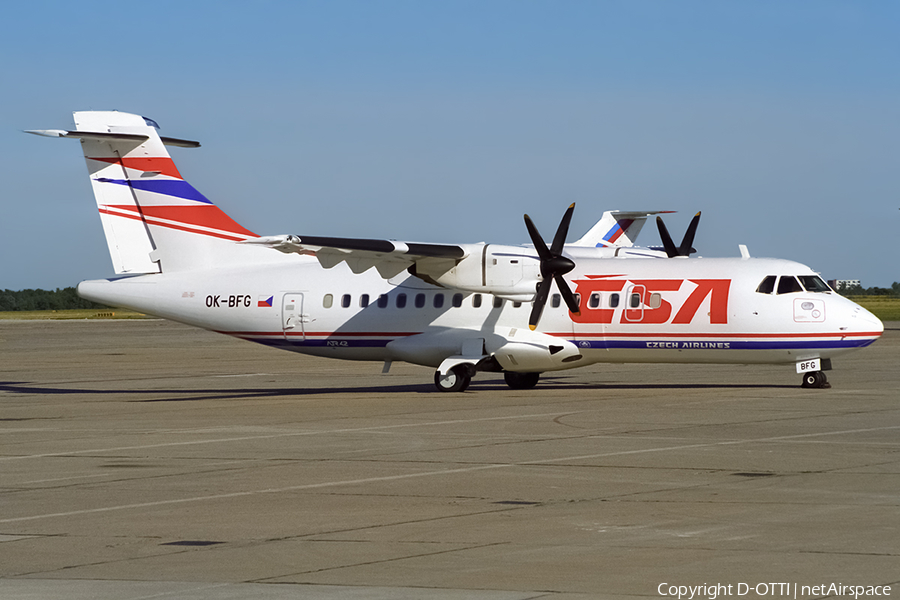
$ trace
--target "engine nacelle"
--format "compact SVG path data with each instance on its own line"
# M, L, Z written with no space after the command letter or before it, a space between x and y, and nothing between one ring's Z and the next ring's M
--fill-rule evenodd
M508 335L491 337L486 340L487 350L504 370L518 372L539 372L561 370L581 366L577 363L584 358L576 345L569 341L544 334L525 330L511 330ZM498 343L497 347L491 349L491 346Z
M536 252L532 249L525 247L484 244L473 244L464 246L468 256L457 263L443 259L421 259L409 271L414 275L428 282L445 287L480 293L492 294L502 298L514 301L528 302L533 300L540 277L540 264Z

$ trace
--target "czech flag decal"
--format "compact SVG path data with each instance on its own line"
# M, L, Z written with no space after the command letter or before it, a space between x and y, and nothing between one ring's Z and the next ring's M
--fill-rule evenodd
M266 296L259 296L258 301L258 307L273 307L273 302L274 296L264 297Z

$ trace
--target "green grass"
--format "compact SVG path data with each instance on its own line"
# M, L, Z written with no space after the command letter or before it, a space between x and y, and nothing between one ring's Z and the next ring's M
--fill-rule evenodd
M861 305L883 321L900 321L900 298L885 296L848 296L849 299Z
M0 312L0 320L60 320L83 319L136 319L149 318L145 315L125 309L72 309L67 310L21 311L8 311Z

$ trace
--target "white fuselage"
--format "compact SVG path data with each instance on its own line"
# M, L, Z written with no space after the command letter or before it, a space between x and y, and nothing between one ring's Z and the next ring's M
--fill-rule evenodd
M295 255L274 256L262 249L258 265L82 282L78 293L91 300L129 308L271 346L318 356L353 360L402 361L435 367L448 357L465 353L466 344L481 343L486 353L498 355L505 370L544 371L578 367L597 362L738 363L792 363L815 358L827 359L874 342L884 329L880 321L862 307L832 292L759 293L755 290L766 276L813 276L810 268L791 261L768 259L621 259L578 257L578 267L565 278L580 297L581 315L570 314L563 303L548 302L536 332L528 331L529 303L517 303L492 296L438 287L405 273L385 281L374 269L354 275L344 263L324 270L314 258ZM567 361L528 362L528 345L553 345L553 339L566 346Z

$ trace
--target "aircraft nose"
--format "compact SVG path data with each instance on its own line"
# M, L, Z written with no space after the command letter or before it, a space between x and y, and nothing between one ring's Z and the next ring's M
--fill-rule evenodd
M868 310L858 304L852 303L852 308L848 318L850 329L856 332L870 332L876 337L881 335L884 330L884 326L881 320Z

